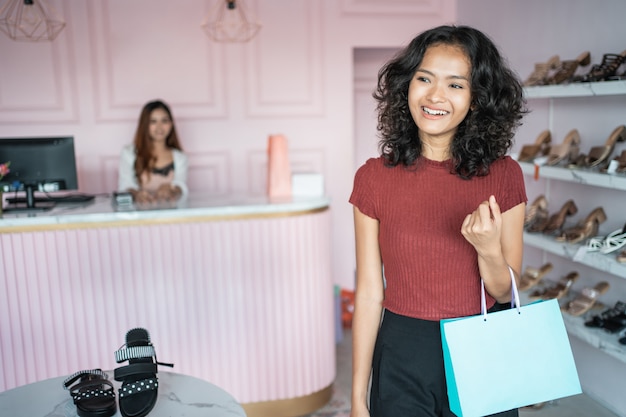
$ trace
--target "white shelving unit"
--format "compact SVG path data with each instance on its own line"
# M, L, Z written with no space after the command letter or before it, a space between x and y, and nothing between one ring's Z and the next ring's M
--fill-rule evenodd
M575 317L567 313L563 313L563 318L566 329L569 335L576 337L594 347L604 352L625 363L626 363L626 345L621 345L618 341L617 335L606 331L600 328L593 328L585 326L585 322L596 314L600 314L605 308L600 309L592 308L592 310L581 317ZM520 294L520 301L522 305L526 305L532 302L528 297L525 291ZM565 305L568 300L576 296L578 294L573 294L565 300L559 300L561 305ZM542 285L551 286L555 283L548 284L547 282ZM534 288L529 291L534 291Z
M547 236L540 233L525 233L524 238L525 244L589 267L626 279L626 264L622 264L616 261L615 254L604 255L598 252L587 252L584 244L572 244L557 241L551 236ZM532 163L519 162L525 175L552 180L571 182L588 186L617 190L626 191L626 174L608 174L588 169L572 169L556 166L536 166ZM582 97L626 95L626 80L589 83L574 83L565 85L526 87L524 96L528 99L550 99ZM581 317L574 317L564 312L564 321L569 334L610 355L626 364L626 346L619 343L617 335L609 333L602 329L584 326L585 321L596 314L600 314L603 310L594 309Z
M603 254L599 252L587 252L584 244L572 244L556 241L553 237L540 234L529 233L524 232L524 242L529 245L571 260L578 263L615 275L622 278L626 278L626 264L619 263L615 259L615 254Z
M543 165L536 167L533 163L523 162L519 162L520 166L525 174L535 176L535 170L538 169L538 177L542 178L573 182L597 187L601 187L626 191L626 174L608 174L586 169L569 169L567 168Z
M529 87L525 87L525 97L529 99L542 98L550 99L555 98L582 97L620 95L626 95L626 80L618 80L616 81L606 81L590 83L574 83L562 85L541 86Z

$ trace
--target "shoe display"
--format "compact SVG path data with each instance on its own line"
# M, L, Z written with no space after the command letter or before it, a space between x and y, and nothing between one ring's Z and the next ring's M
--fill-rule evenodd
M549 145L551 141L551 134L549 130L543 130L537 137L535 141L532 145L524 145L521 150L517 159L522 162L530 162L536 157L540 155L546 155L549 150Z
M119 391L119 405L120 413L125 417L145 417L153 408L158 398L158 390L157 365L174 367L172 364L157 362L155 350L147 330L142 328L135 328L127 331L125 347L115 351L115 357L117 364L127 360L130 364L114 369L114 379L123 382Z
M616 230L612 232L603 239L602 244L599 250L601 253L606 254L614 252L620 249L626 245L626 223L623 228Z
M604 81L616 75L616 73L619 68L626 59L626 50L619 54L611 53L604 54L601 63L592 65L591 69L587 74L577 77L573 77L572 82L593 82Z
M548 203L546 198L544 195L540 195L526 208L526 212L524 222L524 227L527 228L535 222L542 221L548 218L549 214L548 209L547 211Z
M616 333L620 332L626 328L626 312L622 312L611 316L605 319L601 328L606 331L610 333Z
M622 314L626 313L626 302L618 301L615 306L604 311L601 314L593 316L591 319L585 322L585 326L588 327L602 328L605 324L608 319L618 316Z
M563 307L562 310L573 316L580 316L590 310L594 305L599 297L608 291L610 286L608 282L604 281L598 283L592 288L584 288L581 293Z
M541 231L545 234L553 234L561 230L565 222L566 217L575 215L579 211L574 201L571 199L566 201L558 212L550 216L545 225Z
M557 165L563 161L570 162L576 160L579 152L580 140L581 142L580 135L577 129L572 129L566 136L561 144L551 146L548 155L547 165Z
M626 140L626 125L621 125L616 127L609 136L604 146L592 147L588 154L584 160L584 166L592 168L600 165L609 159L614 149L616 142L621 142Z
M566 229L554 238L558 241L566 242L572 244L578 243L597 234L599 226L602 223L607 219L606 215L602 207L597 207L582 221L575 226Z
M536 285L542 280L545 275L553 269L553 265L551 263L547 263L539 268L527 267L524 272L520 278L520 283L518 287L519 291L526 291L530 289Z
M552 75L548 76L546 80L546 84L560 84L564 82L569 81L575 73L578 68L586 66L591 63L590 51L585 51L579 55L575 60L569 60L561 61Z
M108 375L100 369L94 369L92 370L82 370L68 377L63 383L63 387L70 392L79 417L109 417L114 415L117 410L115 391L113 384L108 379Z
M550 71L555 69L559 66L560 60L558 55L553 55L547 62L543 63L536 63L533 72L527 79L524 83L524 86L534 86L543 85L547 84L546 80L548 75Z
M530 299L541 299L545 300L554 299L560 299L566 295L573 284L579 277L579 273L576 271L572 271L565 276L560 279L554 286L541 290L536 290L532 292L529 296Z

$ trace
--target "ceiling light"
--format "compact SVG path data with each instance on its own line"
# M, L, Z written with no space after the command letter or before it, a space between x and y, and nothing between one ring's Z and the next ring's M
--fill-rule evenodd
M10 38L17 41L53 41L65 26L65 23L58 14L53 7L48 4L46 0L7 0L0 10L0 31L4 32Z
M201 26L207 35L216 42L246 42L253 38L258 32L261 26L255 16L247 11L241 0L237 1L233 0L218 0L202 22Z

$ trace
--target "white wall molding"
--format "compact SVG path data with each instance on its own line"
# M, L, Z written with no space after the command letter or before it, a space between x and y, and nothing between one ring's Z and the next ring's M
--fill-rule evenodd
M405 15L409 14L424 15L433 15L437 16L442 14L445 3L441 1L431 0L341 0L341 13L348 15Z
M139 110L146 101L157 98L163 99L176 109L176 117L181 120L190 119L224 118L226 114L226 101L224 71L225 60L222 47L210 41L199 27L205 9L199 1L192 7L173 8L171 13L162 13L171 6L167 0L136 0L130 3L103 1L88 3L88 14L92 52L95 109L97 121L135 121ZM145 21L154 21L154 26L146 25ZM135 43L142 45L139 49Z
M323 112L324 91L325 85L323 77L323 46L321 2L311 2L286 2L279 7L290 9L277 14L270 8L264 8L259 16L264 25L258 36L247 46L245 60L247 87L246 92L249 117L295 116L321 116ZM291 21L284 17L291 16Z

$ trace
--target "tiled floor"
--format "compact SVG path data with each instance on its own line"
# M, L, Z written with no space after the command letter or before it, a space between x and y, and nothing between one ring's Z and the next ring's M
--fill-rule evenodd
M348 417L350 409L351 369L351 330L344 330L343 340L337 345L337 375L334 386L334 393L330 402L324 407L307 417ZM520 410L520 417L618 417L586 395L582 394L557 400L546 404L540 409L533 409L525 408Z

